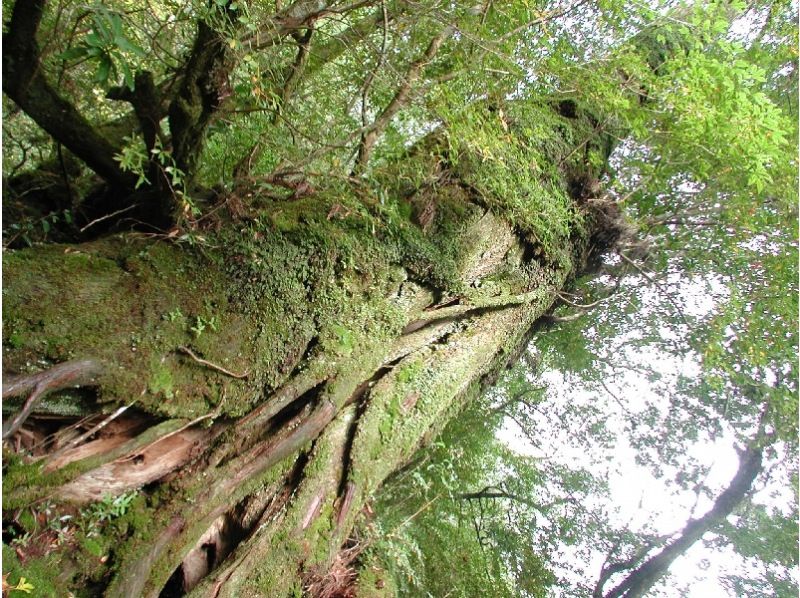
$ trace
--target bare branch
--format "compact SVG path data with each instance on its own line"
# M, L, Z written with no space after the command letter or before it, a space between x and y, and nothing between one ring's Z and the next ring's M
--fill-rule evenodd
M423 56L412 62L407 72L403 83L387 106L362 136L354 168L354 175L362 172L366 166L375 143L397 113L408 104L414 86L420 77L422 69L432 61L441 46L455 31L454 26L446 26L439 34L432 39Z
M677 303L670 293L653 277L621 251L617 251L618 255L627 263L636 269L642 276L656 287L667 299L673 306L677 314L683 322L685 324L691 328L691 325L685 316L681 307Z

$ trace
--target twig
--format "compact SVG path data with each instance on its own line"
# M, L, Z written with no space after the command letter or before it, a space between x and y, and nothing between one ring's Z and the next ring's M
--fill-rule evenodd
M455 27L448 25L441 30L430 42L424 54L411 63L402 83L390 102L363 134L358 150L353 170L353 175L361 174L368 164L372 149L378 139L384 132L396 114L410 102L414 86L420 77L424 68L433 61L441 46L456 31Z
M241 379L245 378L249 375L249 371L242 374L236 374L220 366L199 357L190 349L184 346L180 346L177 350L189 356L198 363L234 378Z
M581 304L575 303L569 300L565 297L563 293L558 293L558 297L565 303L573 307L584 310L593 308L614 296L616 294L616 290L607 296L588 304Z
M677 314L683 322L685 324L691 328L691 325L685 316L682 310L670 293L666 291L660 283L651 276L641 267L623 253L622 251L617 251L618 255L627 263L632 266L647 280L657 287L672 305L675 309Z
M92 221L80 229L81 234L87 230L87 229L96 224L103 221L126 212L138 206L138 204L133 204L129 206L106 215L98 218Z
M619 396L610 389L602 378L598 380L601 385L606 391L615 401L622 409L628 416L632 415L630 411L623 401L621 400Z
M98 432L136 403L138 398L130 403L119 408L99 423L91 428L87 431L71 441L50 456L50 460L70 449L76 446Z

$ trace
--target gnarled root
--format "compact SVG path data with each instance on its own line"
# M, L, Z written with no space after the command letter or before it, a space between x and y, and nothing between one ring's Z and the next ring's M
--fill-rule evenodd
M102 372L101 364L93 360L76 360L62 363L42 372L29 375L12 377L4 382L1 395L5 399L30 393L18 414L6 426L4 422L2 439L5 440L18 431L30 415L39 400L49 393L54 391L76 386L92 386L96 384L95 378Z

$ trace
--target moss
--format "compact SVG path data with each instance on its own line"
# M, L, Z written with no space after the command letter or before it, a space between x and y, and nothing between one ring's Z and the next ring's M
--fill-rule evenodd
M53 574L61 569L56 564L56 558L33 559L22 564L13 549L4 543L2 547L2 566L4 578L8 574L8 582L16 586L23 577L33 588L29 595L58 598L63 597L63 581ZM26 594L22 592L15 592L10 595L22 596Z
M53 489L58 487L77 476L81 470L84 464L73 463L53 472L44 474L42 462L24 462L19 455L9 450L3 449L3 481L4 491L2 495L3 510L8 510L25 507L38 500L52 493Z
M93 357L107 364L100 402L116 403L139 397L139 407L160 417L193 418L219 406L222 416L232 418L248 412L301 367L317 370L328 380L322 397L342 409L359 385L373 376L411 316L429 302L401 297L404 286L413 283L466 301L537 290L532 305L484 312L467 326L455 328L446 343L410 354L367 393L349 455L347 479L359 489L342 531L335 528L335 500L342 478L342 447L329 427L312 447L301 485L278 523L253 538L270 557L244 585L248 593L264 594L301 592L296 563L324 564L366 500L389 473L410 458L421 442L427 442L476 390L482 376L491 376L536 316L546 309L581 251L587 222L571 200L570 176L583 165L581 152L571 153L591 120L558 115L539 106L512 116L524 139L508 144L496 115L477 116L463 144L417 158L430 161L380 196L368 188L348 189L334 185L311 196L287 202L254 197L252 219L225 224L217 232L204 232L206 244L197 249L122 235L73 248L55 245L5 254L6 369L31 372L71 357ZM123 586L126 566L146 556L174 516L189 518L187 531L157 561L148 579L156 585L167 580L184 552L209 527L216 513L283 479L295 464L294 455L223 494L212 491L232 469L225 463L208 477L180 478L122 518L98 545L82 543L87 555L113 549L113 566L121 569L109 593ZM7 480L20 487L51 486L76 474L85 463L50 477L20 463L10 463ZM203 359L248 377L238 380L202 365L179 350L187 346ZM306 530L298 531L314 495L325 488L319 515ZM541 263L525 267L519 231L533 242ZM501 140L496 146L479 147L481 127ZM447 169L463 180L457 183L440 176ZM599 148L589 147L587 159L594 165ZM15 506L33 495L15 494ZM87 568L88 578L103 574Z
M359 565L358 572L358 577L356 585L356 595L362 598L386 598L398 595L399 589L391 573L384 568L371 551L367 553L366 560Z
M172 399L174 395L173 389L174 383L172 374L172 370L160 361L152 363L151 375L149 377L149 393L156 395L162 394L167 399Z

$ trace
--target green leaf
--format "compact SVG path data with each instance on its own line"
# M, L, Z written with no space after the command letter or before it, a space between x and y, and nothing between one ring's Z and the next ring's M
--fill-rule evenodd
M134 43L129 39L123 35L117 35L114 40L115 44L123 51L128 52L137 56L142 57L146 55L145 51L140 47Z
M133 92L135 88L135 83L133 74L128 64L125 60L120 60L120 65L123 75L124 80L124 84Z
M98 39L102 39L104 41L104 45L113 39L113 35L111 30L108 26L108 16L102 17L99 15L95 14L93 19L95 27L95 32L98 36Z
M13 589L24 592L29 593L34 589L34 586L27 581L25 577L21 577L17 585Z
M112 62L109 56L106 54L101 57L97 70L95 74L95 81L101 85L105 85L108 81L110 72L113 66Z
M106 44L100 36L96 32L91 32L85 37L84 42L89 46L96 48L105 48Z
M110 14L109 19L113 33L115 39L123 36L122 21L118 14Z
M86 57L90 49L85 46L79 46L68 49L57 56L62 60L69 61L78 59Z

